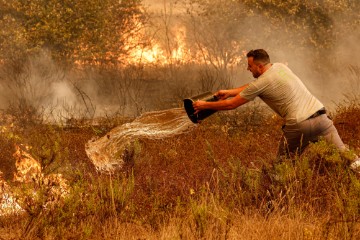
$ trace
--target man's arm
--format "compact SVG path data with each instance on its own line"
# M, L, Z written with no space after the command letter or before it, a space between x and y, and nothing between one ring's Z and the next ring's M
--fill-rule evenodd
M222 100L214 102L200 101L196 101L193 103L194 111L195 109L195 114L202 110L206 109L217 110L229 110L234 109L248 102L248 100L240 96L240 94L237 94L236 96L230 99Z
M246 84L242 86L241 87L227 90L221 90L215 93L214 95L220 99L226 99L230 97L234 97L236 96L248 86L248 84Z

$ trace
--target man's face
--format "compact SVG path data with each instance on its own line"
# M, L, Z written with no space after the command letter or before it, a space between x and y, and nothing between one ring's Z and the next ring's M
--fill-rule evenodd
M261 64L258 64L254 63L253 58L254 57L249 57L248 60L248 66L247 70L251 71L254 78L258 78L262 73L261 72Z

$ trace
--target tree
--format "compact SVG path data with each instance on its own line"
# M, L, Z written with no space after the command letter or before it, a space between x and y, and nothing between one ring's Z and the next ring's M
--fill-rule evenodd
M223 68L227 67L226 63L236 60L236 55L241 55L241 51L256 47L261 47L270 50L274 48L283 49L297 56L303 56L306 51L316 63L324 54L334 51L341 36L352 35L357 31L360 21L360 1L350 0L330 0L326 1L320 0L237 0L228 1L222 0L187 0L189 12L193 19L193 30L196 42L202 48L207 50L208 57L214 64L218 58L223 64Z
M201 55L205 62L210 63L216 70L225 71L231 65L237 63L244 47L244 43L246 39L244 36L244 31L239 27L240 23L246 16L245 9L234 1L220 0L216 1L212 0L189 0L187 7L187 11L190 17L190 21L188 23L188 29L190 29L192 38L190 41L195 43Z
M72 62L80 61L79 62L103 64L106 63L114 63L123 60L123 56L133 47L127 40L138 33L142 27L146 18L141 6L141 0L79 0L75 1L71 0L0 0L0 23L4 28L0 35L1 50L0 55L2 60L15 56L30 52L36 52L43 48L50 49L55 59L65 60Z

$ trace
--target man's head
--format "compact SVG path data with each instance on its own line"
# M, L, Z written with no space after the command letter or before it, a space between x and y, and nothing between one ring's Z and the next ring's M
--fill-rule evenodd
M261 49L257 49L255 50L251 50L247 53L248 63L248 67L247 69L252 72L254 78L257 78L267 70L267 69L265 66L270 63L270 58L268 54L265 50Z

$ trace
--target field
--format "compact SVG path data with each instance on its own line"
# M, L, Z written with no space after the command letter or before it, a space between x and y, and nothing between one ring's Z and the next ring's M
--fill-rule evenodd
M310 146L302 156L280 163L275 162L278 141L281 135L281 120L255 104L237 111L217 113L208 118L191 131L177 136L161 139L137 139L128 150L123 168L111 174L97 172L86 155L84 146L92 137L104 135L114 127L132 120L117 118L107 119L93 126L84 122L73 123L70 127L40 124L2 113L2 123L0 165L3 176L19 204L24 210L15 214L0 216L0 239L358 239L360 235L360 186L359 175L349 169L350 159L322 141ZM31 146L28 152L40 162L44 176L61 173L70 189L64 197L52 197L49 190L52 186L45 181L33 180L27 183L12 182L15 169L14 146L19 144ZM356 153L360 154L360 103L355 98L339 105L331 115L344 142Z
M360 155L360 68L358 59L360 32L360 1L310 0L124 0L52 1L34 0L30 1L2 0L0 7L0 240L35 239L255 239L360 239L360 174L350 169L352 153ZM238 87L253 81L246 57L247 51L259 48L267 50L273 62L285 63L327 108L344 142L349 146L350 152L341 153L321 140L309 146L302 155L280 162L275 159L283 122L258 100L228 112L218 112L194 127L176 135L157 137L135 137L128 143L114 141L110 131L119 126L131 132L133 123L151 112L182 108L182 99L202 93ZM122 158L123 164L110 173L98 170L86 151L89 142L99 138L113 143L114 159ZM100 151L99 160L107 155Z

